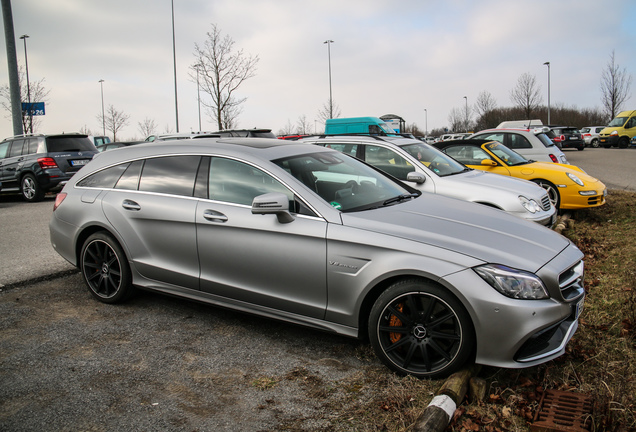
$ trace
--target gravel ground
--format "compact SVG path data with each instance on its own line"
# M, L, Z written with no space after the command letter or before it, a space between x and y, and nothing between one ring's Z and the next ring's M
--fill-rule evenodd
M351 402L346 390L346 382L359 382L360 376L370 371L382 374L383 367L370 353L367 345L355 340L196 303L143 292L124 304L114 306L100 303L90 296L78 273L65 277L0 292L0 431L94 431L145 430L204 431L341 430L338 407ZM364 389L355 397L366 398Z

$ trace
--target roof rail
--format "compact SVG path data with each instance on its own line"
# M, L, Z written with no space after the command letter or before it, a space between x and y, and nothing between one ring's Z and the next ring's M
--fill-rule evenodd
M318 138L335 137L344 137L349 136L358 137L360 136L367 137L382 141L384 138L393 136L395 135L382 135L376 134L372 135L368 133L352 133L330 134L326 134L322 133L324 134L319 134L309 135L303 138L318 137ZM399 135L397 134L394 136L399 137Z

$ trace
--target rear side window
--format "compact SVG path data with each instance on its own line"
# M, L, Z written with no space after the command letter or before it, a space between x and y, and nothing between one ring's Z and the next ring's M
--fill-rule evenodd
M546 134L540 133L541 134L536 134L536 136L542 143L545 147L550 147L555 145L554 143Z
M14 140L10 148L8 157L13 157L22 155L22 149L24 145L24 140Z
M93 151L97 151L92 142L87 137L67 136L50 136L46 138L47 147L47 151L52 153L65 152Z
M108 168L97 172L83 179L77 183L78 187L107 188L113 188L122 175L126 170L130 164L129 163L125 163Z
M518 134L510 134L510 138L509 147L512 149L521 149L532 148L532 146L530 142L523 136Z
M139 184L139 191L153 192L186 196L193 196L195 181L197 172L201 158L200 156L169 156L147 159L144 164Z

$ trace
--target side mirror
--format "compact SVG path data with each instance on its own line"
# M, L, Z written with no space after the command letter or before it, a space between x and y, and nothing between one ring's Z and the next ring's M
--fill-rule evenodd
M414 182L418 184L422 184L426 181L426 177L424 174L417 172L409 172L407 175L407 181L412 182Z
M251 210L253 214L273 214L277 216L279 222L283 224L292 222L296 219L289 213L289 201L287 196L282 193L269 193L254 197Z
M490 159L483 159L480 164L483 166L488 166L492 167L497 166L497 163L494 161Z

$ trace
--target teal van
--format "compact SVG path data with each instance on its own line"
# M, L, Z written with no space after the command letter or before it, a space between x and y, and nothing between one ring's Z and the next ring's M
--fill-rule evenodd
M383 135L398 135L386 122L376 117L355 117L353 118L346 118L326 119L325 134L330 135L354 134Z

